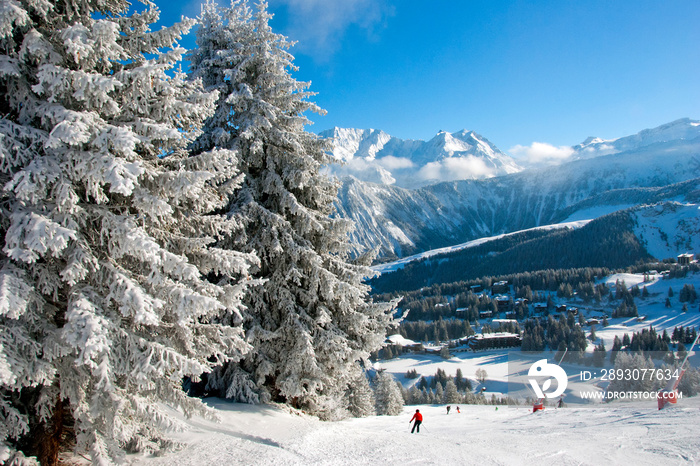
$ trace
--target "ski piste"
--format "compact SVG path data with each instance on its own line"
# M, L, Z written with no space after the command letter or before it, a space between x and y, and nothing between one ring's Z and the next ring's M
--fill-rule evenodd
M677 402L678 394L677 389L682 378L685 372L685 365L695 345L697 344L700 334L698 334L687 352L683 361L679 368L680 372L678 378L671 378L664 389L659 390L657 397L657 404L659 410L663 409L667 404L676 404Z

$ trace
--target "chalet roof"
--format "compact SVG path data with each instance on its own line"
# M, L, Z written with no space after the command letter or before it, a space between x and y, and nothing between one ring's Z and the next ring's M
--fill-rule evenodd
M517 323L517 320L515 319L494 319L493 318L492 323Z
M497 332L499 333L477 334L470 337L479 340L495 339L504 338L520 338L519 334L507 332Z

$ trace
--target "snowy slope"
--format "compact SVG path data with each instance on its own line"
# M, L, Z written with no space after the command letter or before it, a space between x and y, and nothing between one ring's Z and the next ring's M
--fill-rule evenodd
M336 205L339 215L354 220L357 226L351 237L358 250L378 248L384 260L413 254L481 238L566 221L585 220L631 206L671 200L697 203L700 191L700 137L692 140L681 139L665 142L656 142L641 148L591 159L579 160L558 166L532 170L490 179L447 182L412 190L380 184L366 183L354 178L344 178Z
M685 252L695 252L700 251L700 205L696 204L666 203L637 209L633 214L636 221L635 234L642 242L649 253L656 258L674 257Z
M464 464L499 465L625 464L646 465L673 464L694 464L700 461L700 438L697 434L697 426L700 421L700 399L686 399L677 407L660 411L649 403L613 404L600 409L570 408L554 409L532 414L529 407L461 406L461 413L446 414L443 406L406 407L401 416L384 416L325 423L288 412L282 408L259 407L210 401L221 412L222 424L199 420L188 421L186 431L177 435L185 445L181 451L156 458L132 457L133 464L152 465L334 465ZM408 421L417 407L425 415L421 434L410 434Z
M184 430L172 434L184 446L180 450L158 457L130 455L130 463L141 465L276 465L463 464L507 465L618 464L652 465L665 464L697 464L700 460L700 437L696 434L700 420L700 397L682 398L676 406L659 411L654 400L585 404L567 395L565 409L548 408L532 415L530 406L504 407L461 405L461 413L452 412L448 416L443 405L407 406L401 416L382 416L331 422L322 422L282 406L254 406L213 399L205 401L219 413L221 423L197 418L182 421ZM486 393L502 393L508 377L507 350L458 353L450 360L428 355L409 355L379 363L381 367L392 373L407 386L416 382L402 377L409 368L423 375L433 375L439 367L452 377L458 368L473 380L477 367L487 370ZM640 313L648 317L643 323L633 319L610 319L611 326L597 329L597 343L602 340L609 349L615 335L630 334L652 324L659 330L700 324L700 314L693 312L682 313L676 299L669 310L663 304L669 287L677 293L683 284L690 283L700 289L700 273L681 279L663 280L658 274L646 283L651 297L637 300ZM419 435L410 435L408 422L416 408L424 414L424 425ZM642 275L620 274L601 279L612 285L619 279L629 285L644 284ZM579 371L590 367L563 364L571 381ZM698 354L692 358L698 364ZM542 356L552 358L546 351Z
M331 138L333 142L332 154L340 164L329 167L329 171L338 177L353 176L363 181L414 188L438 182L465 179L482 179L522 171L515 160L501 151L485 138L471 131L464 130L452 133L442 131L429 141L399 139L379 130L370 129L362 130L337 127L319 134L323 137Z

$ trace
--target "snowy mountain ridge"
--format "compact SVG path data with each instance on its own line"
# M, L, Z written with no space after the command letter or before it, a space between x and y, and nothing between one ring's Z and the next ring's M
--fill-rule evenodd
M522 170L513 158L502 152L492 143L482 136L472 131L464 130L452 133L441 131L428 141L416 140L405 140L391 136L381 130L341 128L336 128L320 133L321 137L333 139L332 155L340 164L331 166L329 170L338 177L353 176L364 181L386 184L392 184L406 188L415 188L443 181L462 179L479 179L516 173Z
M463 250L464 249L473 247L499 239L509 235L514 235L522 232L514 232L505 234L481 238L457 245L434 249L400 259L396 261L381 264L371 267L376 274L389 273L401 269L407 264L440 255L440 256ZM582 220L580 221L568 222L559 224L549 225L534 228L530 230L552 230L580 228L591 220Z
M666 143L670 141L681 140L692 140L700 137L700 121L692 120L688 118L682 118L655 128L647 129L641 131L633 135L610 140L606 140L595 137L590 137L580 144L573 146L575 153L575 159L587 158L627 151L640 149L643 147L658 143Z
M363 181L414 189L446 181L485 179L517 173L529 168L538 168L523 159L516 159L505 153L484 137L473 131L464 130L453 132L440 131L429 141L402 139L390 135L382 130L343 128L336 127L319 133L320 137L332 139L332 156L339 162L327 168L331 173L340 178L351 176ZM689 141L700 137L700 121L683 118L654 128L646 129L633 135L612 139L590 137L581 143L571 147L571 161L593 158L624 152L640 150L652 145L674 141Z

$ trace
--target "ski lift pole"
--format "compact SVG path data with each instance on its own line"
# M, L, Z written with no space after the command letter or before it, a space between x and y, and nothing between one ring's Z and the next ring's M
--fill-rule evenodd
M568 345L567 348L566 348L564 353L560 359L558 363L558 365L562 365L561 364L568 351Z
M690 354L700 338L700 331L697 335L690 348L687 350L686 355L680 367L681 372L682 371L685 364L689 358Z

